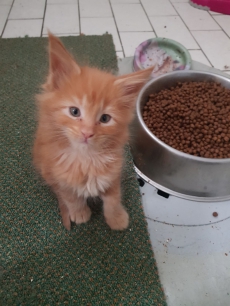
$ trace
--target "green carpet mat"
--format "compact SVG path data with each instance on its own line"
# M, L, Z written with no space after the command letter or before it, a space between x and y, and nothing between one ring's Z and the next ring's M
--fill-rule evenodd
M36 123L35 121L36 113L34 98L35 93L39 91L40 84L44 81L48 66L47 59L47 38L20 38L18 39L0 39L0 125L1 129L0 148L0 173L1 177L0 194L0 216L1 220L0 231L0 304L4 306L9 305L110 305L166 305L164 294L162 290L141 204L139 191L129 150L126 151L126 166L124 170L122 182L123 190L123 202L130 214L130 226L126 231L120 232L110 231L103 218L101 204L92 204L93 212L91 220L86 224L78 226L73 226L71 231L67 232L61 223L55 197L36 175L31 164L31 153ZM95 36L64 37L62 40L67 47L80 61L109 70L116 70L116 55L111 35Z

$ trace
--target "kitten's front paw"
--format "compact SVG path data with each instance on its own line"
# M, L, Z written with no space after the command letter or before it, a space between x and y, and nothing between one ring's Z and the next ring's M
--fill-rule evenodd
M107 215L105 216L106 222L110 227L113 230L123 230L127 228L129 224L129 216L125 209L121 206L120 205L119 209L118 209L111 214L112 215Z
M91 215L91 211L89 207L86 204L81 207L81 208L71 212L70 215L70 217L71 221L76 223L77 224L85 223L90 220Z

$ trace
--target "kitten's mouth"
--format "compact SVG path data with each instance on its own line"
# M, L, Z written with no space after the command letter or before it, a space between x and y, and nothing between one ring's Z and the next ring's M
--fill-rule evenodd
M87 138L83 138L85 139L82 139L81 143L83 144L87 144L88 146L89 143Z

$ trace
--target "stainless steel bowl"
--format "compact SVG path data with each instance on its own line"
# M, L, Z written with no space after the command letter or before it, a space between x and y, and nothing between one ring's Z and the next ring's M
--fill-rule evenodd
M179 151L166 144L156 137L148 128L144 122L142 116L142 110L148 99L149 94L174 86L177 82L194 81L213 81L221 83L223 86L230 89L230 79L212 73L196 71L179 71L172 72L151 80L145 85L139 94L136 106L136 117L131 127L131 149L137 173L146 181L153 185L157 188L167 193L192 200L205 201L220 201L230 199L230 158L222 159L216 159L197 157Z

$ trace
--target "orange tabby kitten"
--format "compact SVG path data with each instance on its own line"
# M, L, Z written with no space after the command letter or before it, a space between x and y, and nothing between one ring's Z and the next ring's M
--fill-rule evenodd
M39 116L39 121L34 148L34 162L36 167L49 186L51 186L57 197L64 226L70 231L71 221L77 224L87 222L91 216L91 211L86 202L88 197L100 196L104 204L104 215L107 223L111 229L120 230L127 228L129 220L128 214L121 203L120 181L123 158L123 148L128 139L128 127L133 117L135 106L135 97L142 86L150 76L152 69L148 69L140 72L118 77L94 68L79 66L65 48L59 39L49 33L49 58L50 64L47 82L43 85L44 91L38 96Z

